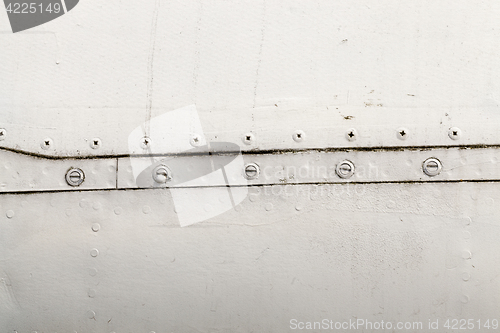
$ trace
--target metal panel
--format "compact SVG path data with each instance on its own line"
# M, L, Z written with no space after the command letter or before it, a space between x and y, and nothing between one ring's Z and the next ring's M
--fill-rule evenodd
M341 322L359 319L389 322L422 322L425 328L429 321L439 320L441 331L446 318L497 319L500 312L498 268L500 263L497 235L500 226L496 205L500 200L497 183L424 184L350 184L282 186L251 188L248 198L234 209L187 228L180 228L171 193L182 189L15 195L2 195L0 223L1 254L0 325L7 332L157 332L284 332L291 328L290 320L307 321L331 320Z

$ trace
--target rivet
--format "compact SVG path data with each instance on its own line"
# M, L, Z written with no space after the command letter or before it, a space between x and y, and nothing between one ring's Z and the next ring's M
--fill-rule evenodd
M248 180L249 178L249 180L258 178L260 173L260 169L258 165L255 163L250 163L246 165L245 166L245 170L244 168L245 176Z
M142 210L144 214L150 214L152 210L151 209L149 206L144 206Z
M396 133L398 138L398 139L402 140L406 140L409 135L409 133L408 129L402 127L398 129Z
M114 210L114 213L117 215L121 215L123 211L124 210L120 207L116 207Z
M97 149L101 147L101 140L99 138L95 138L93 139L92 139L90 143L90 147L93 149Z
M98 232L100 229L100 225L98 223L94 223L91 228L93 228L91 229L95 232Z
M466 250L462 252L462 258L468 260L466 259L471 259L472 257L472 253L470 251Z
M302 142L304 140L305 136L305 135L304 131L300 130L296 130L293 134L293 140L296 142Z
M98 250L94 248L94 250L93 248L90 252L90 255L93 257L97 257L99 255L99 251Z
M94 298L96 295L96 291L93 289L89 289L88 291L88 295L90 298Z
M6 213L6 217L10 219L14 217L15 214L13 210L8 210Z
M92 276L96 276L97 272L97 269L93 268L90 268L88 271L89 275Z
M0 128L0 141L4 140L7 134L7 133L6 129L2 128Z
M51 138L47 138L43 140L40 145L42 149L45 149L46 150L52 147L53 143L53 140Z
M273 204L271 203L267 203L265 206L265 210L267 211L271 211L273 208Z
M256 194L250 194L249 196L249 200L252 202L256 202L258 199L258 195Z
M172 179L171 173L169 168L167 166L163 165L159 165L153 170L152 174L153 180L157 183L163 184Z
M463 304L464 302L464 304L469 302L469 296L465 295L462 295L460 299Z
M341 178L347 179L345 178L350 178L354 173L355 168L353 163L349 161L345 160L337 165L336 170L337 175Z
M424 161L422 167L425 174L431 177L438 175L441 171L442 169L442 165L440 161L438 159L434 158L428 158L428 159Z
M87 311L87 317L90 319L95 319L95 315L96 315L94 311Z
M299 205L298 205L295 207L296 211L301 211L302 209L303 208Z
M77 168L71 168L66 174L66 180L69 186L77 186L81 185L84 181L85 179L85 175L83 171L81 169Z
M151 145L151 139L148 137L143 137L140 142L140 145L142 149L148 149Z
M448 132L448 136L453 140L457 140L460 139L461 135L461 130L457 127L451 127Z
M356 129L352 128L350 130L349 128L345 134L346 139L351 142L356 140L358 135Z
M201 136L197 134L193 134L190 139L190 144L194 147L200 146L202 144L202 140Z
M246 133L243 138L243 142L247 145L251 145L255 140L255 135L252 133Z
M471 276L470 273L466 272L465 271L462 275L463 282L464 281L469 281Z

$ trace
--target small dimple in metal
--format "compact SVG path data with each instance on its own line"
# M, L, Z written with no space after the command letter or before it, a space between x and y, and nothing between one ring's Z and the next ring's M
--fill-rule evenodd
M72 168L67 172L66 176L66 180L69 186L80 186L83 182L85 178L85 174L84 173L81 169L77 168Z
M167 166L163 165L159 165L153 170L152 175L153 179L156 183L163 184L172 179L171 173L169 168Z
M430 158L426 160L425 160L423 164L423 172L427 175L431 177L435 176L440 174L442 167L441 163L438 159L434 158Z
M354 170L355 168L353 163L349 161L344 161L340 163L339 163L336 169L336 172L339 177L344 179L349 178L354 174Z
M149 137L145 137L141 139L140 144L141 148L144 149L148 149L150 147L151 143L151 139Z
M53 144L53 140L49 138L44 139L41 143L41 148L46 150L51 148Z
M245 172L245 177L248 179L255 179L259 177L260 170L259 166L255 163L251 163L246 165L244 170Z
M4 140L6 136L7 133L5 129L1 128L0 129L0 141Z
M93 149L97 149L101 147L101 140L98 138L94 138L90 143L90 147Z

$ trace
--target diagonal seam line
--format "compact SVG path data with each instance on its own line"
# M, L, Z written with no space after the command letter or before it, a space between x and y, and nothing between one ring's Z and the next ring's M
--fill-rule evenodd
M61 0L61 2L65 15L67 12L67 8L66 7L65 0Z

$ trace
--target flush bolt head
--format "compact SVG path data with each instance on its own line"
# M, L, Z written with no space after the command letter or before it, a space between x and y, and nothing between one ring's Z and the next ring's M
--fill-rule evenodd
M448 136L453 140L458 140L461 136L461 130L457 127L451 127L448 132Z
M402 140L406 140L408 138L409 134L409 133L408 129L402 127L398 129L396 133L398 138L398 139Z
M422 167L425 174L431 177L438 175L441 171L442 169L442 165L440 161L436 158L428 158L428 159L424 161Z
M354 173L355 168L353 163L349 161L345 160L337 165L336 170L337 175L341 178L346 179L351 177Z
M155 182L160 184L164 184L172 179L171 171L170 170L167 166L163 165L160 165L153 169L152 176Z
M151 145L151 139L148 137L143 137L140 142L140 145L142 149L148 149Z
M42 149L46 150L50 149L53 145L53 140L51 138L47 138L43 140L40 145Z
M358 135L357 130L353 128L346 130L345 137L346 139L351 142L356 140Z
M84 173L81 169L77 168L71 168L66 174L66 180L68 184L68 185L76 187L82 184L85 178L85 174Z
M252 133L246 133L243 138L243 142L247 145L251 145L255 140L255 135Z
M6 136L7 132L6 129L0 128L0 141L4 140Z
M245 177L250 180L252 179L256 179L258 178L260 173L260 169L258 165L255 163L250 163L244 166L246 167L244 169Z
M300 130L298 130L294 132L292 137L295 142L302 142L304 140L305 136L305 135L304 131Z
M101 140L99 138L95 138L93 139L92 139L90 143L90 147L93 149L97 149L101 147Z

